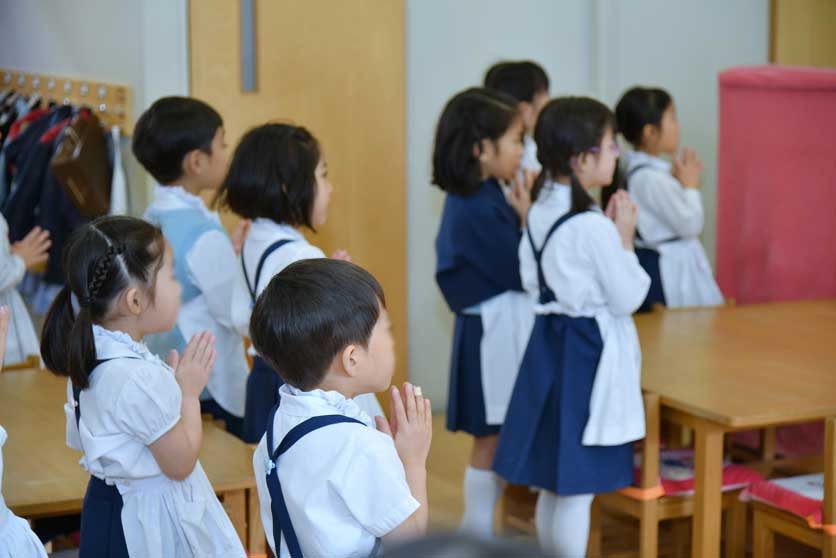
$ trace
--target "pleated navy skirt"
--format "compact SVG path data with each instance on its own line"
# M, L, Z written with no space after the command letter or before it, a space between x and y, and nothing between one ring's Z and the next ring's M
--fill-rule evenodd
M278 390L284 383L277 372L261 357L255 356L253 366L247 380L246 390L245 409L242 432L242 439L248 443L258 443L266 431L267 423L271 411L278 401L279 397Z
M586 446L582 444L583 431L589 418L589 405L594 381L603 346L599 328L594 318L573 318L563 315L537 315L515 386L501 433L493 467L497 473L511 483L546 489L561 495L591 494L613 491L632 484L632 443L615 446Z
M489 425L486 421L485 401L482 384L480 347L483 333L481 315L456 315L451 358L447 413L447 430L452 431L462 431L478 437L498 434L501 425Z
M116 487L108 485L103 481L91 475L84 499L81 518L79 558L128 558L128 554L121 520L122 498Z

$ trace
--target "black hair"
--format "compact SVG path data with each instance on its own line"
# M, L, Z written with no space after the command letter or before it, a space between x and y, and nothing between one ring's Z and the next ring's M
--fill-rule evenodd
M482 180L479 158L474 153L474 149L481 150L481 142L486 139L496 142L505 133L518 116L517 103L512 97L498 91L482 88L470 88L455 95L446 105L439 119L435 139L433 157L432 182L444 191L461 195L470 195L477 191Z
M534 138L538 146L537 155L543 169L536 181L532 190L532 200L536 200L547 178L554 178L558 176L570 176L571 182L572 212L588 210L595 202L576 177L572 168L572 159L599 146L607 129L616 130L614 115L607 106L596 100L586 97L561 97L550 101L542 110L535 127Z
M183 176L183 161L187 154L195 150L200 150L211 155L211 145L218 129L224 125L219 113L206 103L193 98L172 96L159 99L150 106L140 117L135 126L132 144L133 153L145 169L162 185L174 183Z
M649 124L658 127L666 110L670 107L673 101L669 93L661 88L634 87L623 94L616 107L615 112L618 129L625 139L636 148L640 147L644 127Z
M371 274L355 264L332 259L322 258L298 261L288 266L275 276L257 299L251 316L250 335L254 348L277 371L284 382L303 390L309 390L321 383L332 361L346 345L355 344L367 347L374 327L385 304L384 294L381 286Z
M69 377L76 388L83 389L89 385L89 375L95 367L96 355L92 326L106 317L114 300L133 282L146 286L153 299L156 275L163 263L165 240L160 229L140 219L126 216L106 216L86 224L75 230L69 238L63 254L63 267L67 282L49 308L42 331L41 355L47 368L57 375ZM78 305L77 315L74 309L73 297Z
M543 68L538 64L532 61L503 61L491 66L484 76L484 87L497 90L512 96L519 102L532 102L536 94L543 92L548 92L550 84L548 76Z
M243 136L235 150L227 176L218 194L218 199L232 211L248 219L267 218L277 222L314 229L311 218L316 194L316 182L315 171L320 159L321 153L318 141L305 127L282 123L269 123L250 130Z

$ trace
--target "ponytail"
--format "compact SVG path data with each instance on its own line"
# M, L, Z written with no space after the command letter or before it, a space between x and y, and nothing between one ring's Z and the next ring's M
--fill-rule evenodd
M160 230L146 222L131 217L115 216L102 218L79 228L70 237L63 255L63 265L67 284L61 290L49 308L42 331L41 355L48 370L59 376L69 377L76 388L85 390L89 385L89 377L96 365L97 357L92 324L101 322L109 314L113 302L132 282L145 285L153 297L154 278L162 263L165 246L165 241Z
M574 213L583 212L588 210L596 203L593 199L582 185L573 172L570 174L571 194L571 205L570 212Z

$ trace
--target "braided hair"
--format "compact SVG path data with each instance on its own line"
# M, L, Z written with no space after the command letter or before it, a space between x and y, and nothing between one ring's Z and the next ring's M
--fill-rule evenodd
M83 389L89 386L89 375L97 362L92 326L106 318L112 310L112 304L124 290L134 283L144 284L153 298L155 277L163 262L165 242L160 229L142 220L125 216L113 216L100 218L77 229L70 237L63 253L63 265L66 283L52 304L46 317L42 333L41 354L48 369L57 375L70 377L75 387Z

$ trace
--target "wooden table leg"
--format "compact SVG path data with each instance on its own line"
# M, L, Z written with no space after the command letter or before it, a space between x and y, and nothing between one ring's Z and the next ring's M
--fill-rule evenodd
M248 547L249 553L253 556L267 556L266 550L267 544L260 514L259 499L256 488L247 490L248 508Z
M829 417L825 422L824 479L823 523L829 525L836 524L836 417ZM836 535L830 535L824 534L822 538L822 557L827 558L836 558Z
M765 521L765 515L762 511L755 510L753 517L753 558L774 558L774 534Z
M694 509L692 539L692 558L715 558L720 555L722 508L721 502L722 493L723 430L717 424L701 420L695 427L695 446Z
M246 490L236 490L223 492L223 505L243 545L246 547L247 543L247 521Z
M725 544L725 558L745 558L746 540L747 507L745 503L738 501L729 506L726 511Z

